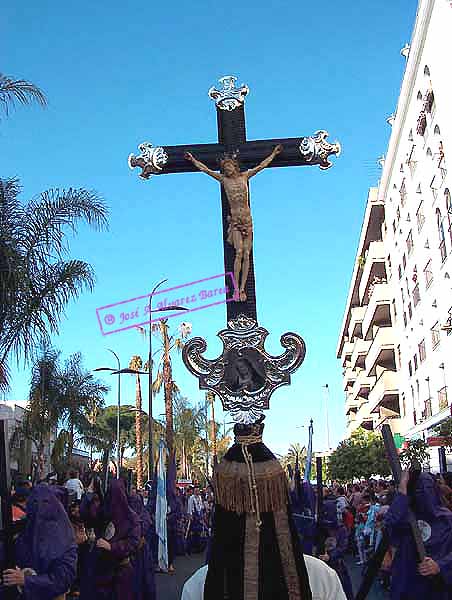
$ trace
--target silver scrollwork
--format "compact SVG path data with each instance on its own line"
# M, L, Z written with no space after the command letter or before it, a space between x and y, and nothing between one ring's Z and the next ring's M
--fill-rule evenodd
M305 343L301 337L294 333L287 333L281 336L280 341L285 351L279 356L273 356L267 353L264 346L268 333L266 329L258 325L254 319L242 314L228 322L228 327L217 333L223 344L223 352L218 358L211 360L203 356L207 348L206 340L199 337L193 338L186 343L183 349L183 361L188 370L198 378L200 389L210 390L220 397L225 410L230 412L235 422L249 424L258 420L269 407L270 397L276 388L290 383L290 376L303 362L306 351Z
M300 153L306 161L315 164L319 164L320 169L324 170L329 168L333 165L328 156L333 155L339 156L341 152L341 146L339 142L330 143L326 139L329 135L327 131L323 130L319 130L312 136L302 137L299 147Z
M131 153L128 158L128 163L130 168L141 167L142 171L139 176L144 179L149 179L152 175L161 173L168 160L168 156L163 147L153 147L151 143L147 142L143 142L138 147L141 153L138 157Z
M225 76L218 80L222 87L219 90L213 86L209 89L208 93L209 97L215 101L218 108L222 110L232 111L244 103L245 98L249 92L249 87L243 84L238 88L234 87L238 77L232 76Z

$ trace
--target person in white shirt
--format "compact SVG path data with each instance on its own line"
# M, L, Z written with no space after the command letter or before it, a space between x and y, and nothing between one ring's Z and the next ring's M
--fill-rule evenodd
M204 527L203 519L204 517L204 504L200 494L199 487L195 486L193 495L190 496L188 502L187 512L189 519L189 523L187 531L187 550L188 554L201 552L205 548L201 538Z
M68 473L70 477L65 484L65 487L68 491L70 495L76 496L77 500L81 500L82 496L84 492L84 488L82 483L78 477L78 471L73 470Z
M347 600L336 572L320 560L308 555L304 555L304 560L307 568L310 586L312 594L312 600ZM204 592L204 585L207 574L208 567L206 564L193 574L186 582L182 591L181 600L203 600Z

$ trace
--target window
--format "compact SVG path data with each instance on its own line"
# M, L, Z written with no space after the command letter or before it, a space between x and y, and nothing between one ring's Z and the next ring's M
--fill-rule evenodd
M400 212L400 207L398 206L396 210L397 222L398 223L399 223L401 215Z
M394 318L394 323L397 319L397 316L396 303L394 299L392 301L393 314Z
M408 140L412 142L413 140L413 131L414 130L410 129L408 137ZM421 96L422 98L422 93Z
M404 252L402 259L403 269L407 268L406 267L407 259L405 254Z
M407 324L407 316L405 311L403 313L403 317L404 325L406 328Z
M409 303L408 304L408 313L410 320L412 317L412 306L411 302Z
M405 178L403 180L399 191L400 195L401 202L401 206L404 207L407 193L406 191Z
M434 128L434 134L436 135L440 135L440 129L438 125L436 124Z
M430 71L428 66L426 65L425 64L424 71L424 76L426 77L430 77Z
M441 256L442 263L446 260L447 256L447 252L445 238L443 219L440 210L436 208L436 215L438 234L440 243L439 247Z
M436 201L436 199L438 195L438 185L436 181L436 177L434 176L430 184L430 188L432 192L433 197Z
M401 367L401 347L399 344L397 347L397 364L399 370Z
M408 364L408 367L409 375L412 376L413 372L411 359ZM414 399L414 390L412 387L413 395L412 393L413 397L413 401Z
M392 224L393 232L395 235L397 228L397 224L395 220L394 220Z
M449 234L452 243L452 240L452 205L451 194L448 188L447 187L444 191L444 195L446 208L447 216L448 216Z
M402 304L403 303L404 303L405 300L404 295L404 291L402 287L400 291L401 291Z
M417 133L421 136L423 136L425 132L427 124L427 120L425 111L421 110L418 117L416 129Z
M387 271L388 279L390 279L392 275L392 268L391 257L389 254L387 257Z
M426 359L426 352L425 339L424 339L418 344L419 358L419 359L421 363L425 361Z
M438 391L438 399L439 409L440 411L445 409L448 407L447 388L446 386L444 387Z
M413 299L414 307L416 307L419 303L421 299L420 296L419 283L416 283L416 284L413 289Z
M440 343L440 333L439 324L437 321L434 326L431 328L432 346L433 349L436 349Z
M411 229L406 240L408 255L410 255L413 249L413 239L412 232Z
M417 371L418 365L418 358L416 353L413 358L414 371Z
M403 391L402 394L402 404L403 412L402 416L405 416L406 414L406 406L405 395Z
M422 200L421 202L416 213L416 217L417 223L418 232L420 232L425 222L425 219L423 202Z
M398 275L400 281L402 277L402 268L400 264L398 267Z
M413 145L407 161L408 166L409 166L411 177L413 177L415 172L417 163L416 158L415 150L416 146L414 145Z
M426 289L429 288L433 280L432 263L431 258L427 263L424 269L425 283Z
M434 103L434 94L432 89L431 88L427 90L424 101L424 109L428 114L432 113L432 111Z

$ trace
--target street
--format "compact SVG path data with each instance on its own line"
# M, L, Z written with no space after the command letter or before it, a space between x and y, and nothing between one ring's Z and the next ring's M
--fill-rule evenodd
M177 557L175 564L176 571L173 575L161 574L156 574L157 592L157 599L168 600L180 600L181 591L185 582L191 575L195 571L204 564L204 553L201 554L182 557ZM361 567L356 565L356 560L352 557L348 555L347 564L352 579L354 594L358 591L361 580ZM380 585L376 582L368 596L368 600L388 600L390 595L383 591Z

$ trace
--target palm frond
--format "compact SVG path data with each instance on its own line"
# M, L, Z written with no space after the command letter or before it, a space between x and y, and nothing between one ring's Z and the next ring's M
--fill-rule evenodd
M8 115L10 107L14 107L16 104L27 105L35 102L42 106L47 104L46 98L43 91L36 85L28 81L11 77L0 73L0 102L6 115Z

